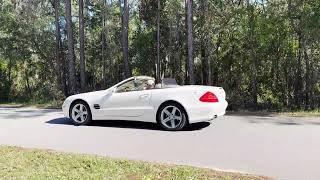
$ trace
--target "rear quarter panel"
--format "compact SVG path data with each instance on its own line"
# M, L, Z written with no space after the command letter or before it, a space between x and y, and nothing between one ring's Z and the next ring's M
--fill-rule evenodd
M145 112L145 116L144 118L152 120L154 122L156 122L156 117L157 111L161 105L162 104L168 101L175 101L182 105L185 109L187 109L183 106L188 105L194 103L195 98L193 97L192 93L193 89L191 88L183 88L183 86L181 87L174 88L158 89L153 89L151 94L150 103L151 108Z
M189 123L199 122L203 121L207 121L211 119L215 116L220 116L224 114L227 106L227 102L225 100L225 93L223 89L219 87L205 86L181 86L176 88L158 89L152 90L152 96L151 94L150 104L153 106L154 112L146 112L151 116L147 118L153 118L155 119L157 111L161 104L165 102L170 100L175 101L182 105L186 111L189 119ZM200 102L199 99L205 92L210 91L217 95L220 103L208 103Z

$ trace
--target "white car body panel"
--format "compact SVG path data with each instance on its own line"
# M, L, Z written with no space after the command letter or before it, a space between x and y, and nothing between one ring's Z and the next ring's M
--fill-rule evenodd
M168 88L146 90L126 92L119 93L115 92L116 87L123 83L134 79L134 77L123 81L112 87L106 90L80 94L68 97L63 104L62 108L65 116L69 118L69 109L72 103L76 100L82 100L89 104L93 120L128 120L150 122L156 122L156 116L158 109L162 103L169 101L175 101L183 106L188 116L189 123L192 123L204 121L210 121L216 117L224 115L228 104L224 97L226 97L225 92L222 87L204 86L198 86L194 85L186 86L179 86ZM198 99L208 91L212 92L218 97L219 101L214 103L202 102ZM99 105L101 109L95 109L94 105Z

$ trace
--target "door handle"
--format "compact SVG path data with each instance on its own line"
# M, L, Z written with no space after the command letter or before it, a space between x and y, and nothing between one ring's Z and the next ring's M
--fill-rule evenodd
M141 99L143 99L149 97L149 95L147 94L143 94L138 97Z

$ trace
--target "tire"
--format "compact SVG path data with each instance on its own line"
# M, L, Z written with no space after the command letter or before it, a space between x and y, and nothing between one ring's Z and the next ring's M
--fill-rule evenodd
M183 107L180 105L176 103L166 103L160 107L158 112L157 115L157 122L164 130L171 131L177 131L181 130L186 126L188 122L187 115Z
M76 101L70 106L69 115L69 116L72 121L74 125L78 126L82 125L86 125L90 124L92 120L92 116L90 108L87 103L86 103L83 101Z

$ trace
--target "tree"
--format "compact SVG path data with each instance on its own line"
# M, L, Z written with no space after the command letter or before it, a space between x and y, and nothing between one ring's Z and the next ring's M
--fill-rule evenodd
M84 5L83 0L79 0L79 30L80 48L80 79L81 91L85 91L86 86L85 69L85 45L84 38L85 40L84 23L84 17L83 13Z
M193 10L192 3L193 5L193 0L186 0L186 5L187 13L186 11L187 21L187 41L188 53L187 62L188 66L188 71L189 83L191 84L195 84L194 71L194 67L193 50Z
M66 95L68 94L67 89L65 73L65 66L64 68L65 63L62 50L61 34L60 29L59 9L59 4L60 6L59 0L53 0L51 2L54 9L55 19L55 42L56 48L55 46L56 62L56 66L58 83L60 83L60 86L62 91L64 95Z
M157 0L157 56L155 66L156 64L156 82L159 83L161 79L161 71L160 54L160 11L161 7L160 0Z
M75 94L76 90L76 86L75 67L75 58L73 33L72 24L71 5L71 0L65 0L66 18L66 27L68 42L68 57L69 63L68 61L69 67L69 93L71 94Z
M200 12L201 34L200 46L201 56L201 62L202 80L202 84L207 85L209 80L208 74L210 70L208 60L207 50L208 46L208 35L206 26L206 22L208 9L207 10L208 6L207 0L200 0L200 8L201 14Z
M103 78L103 83L104 89L107 85L107 72L106 55L107 55L106 48L107 50L106 45L107 47L106 36L107 31L106 28L106 15L107 7L106 0L102 0L102 9L101 13L102 23L101 40L101 48L102 54L101 58L103 65L103 75L102 80Z
M129 56L128 39L129 21L129 7L128 0L124 0L122 15L122 51L123 55L124 71L125 78L129 78L131 75L132 77L131 72L129 64ZM121 4L120 2L120 6L121 8ZM121 3L121 0L120 1Z
M252 101L254 106L256 107L257 103L258 92L257 91L257 62L256 58L257 58L255 50L256 48L255 28L255 21L254 6L249 2L251 1L247 0L247 4L248 20L248 39L249 46L248 44L249 50L249 57L251 64L250 62L251 80L251 86L252 92L251 90L252 97Z

